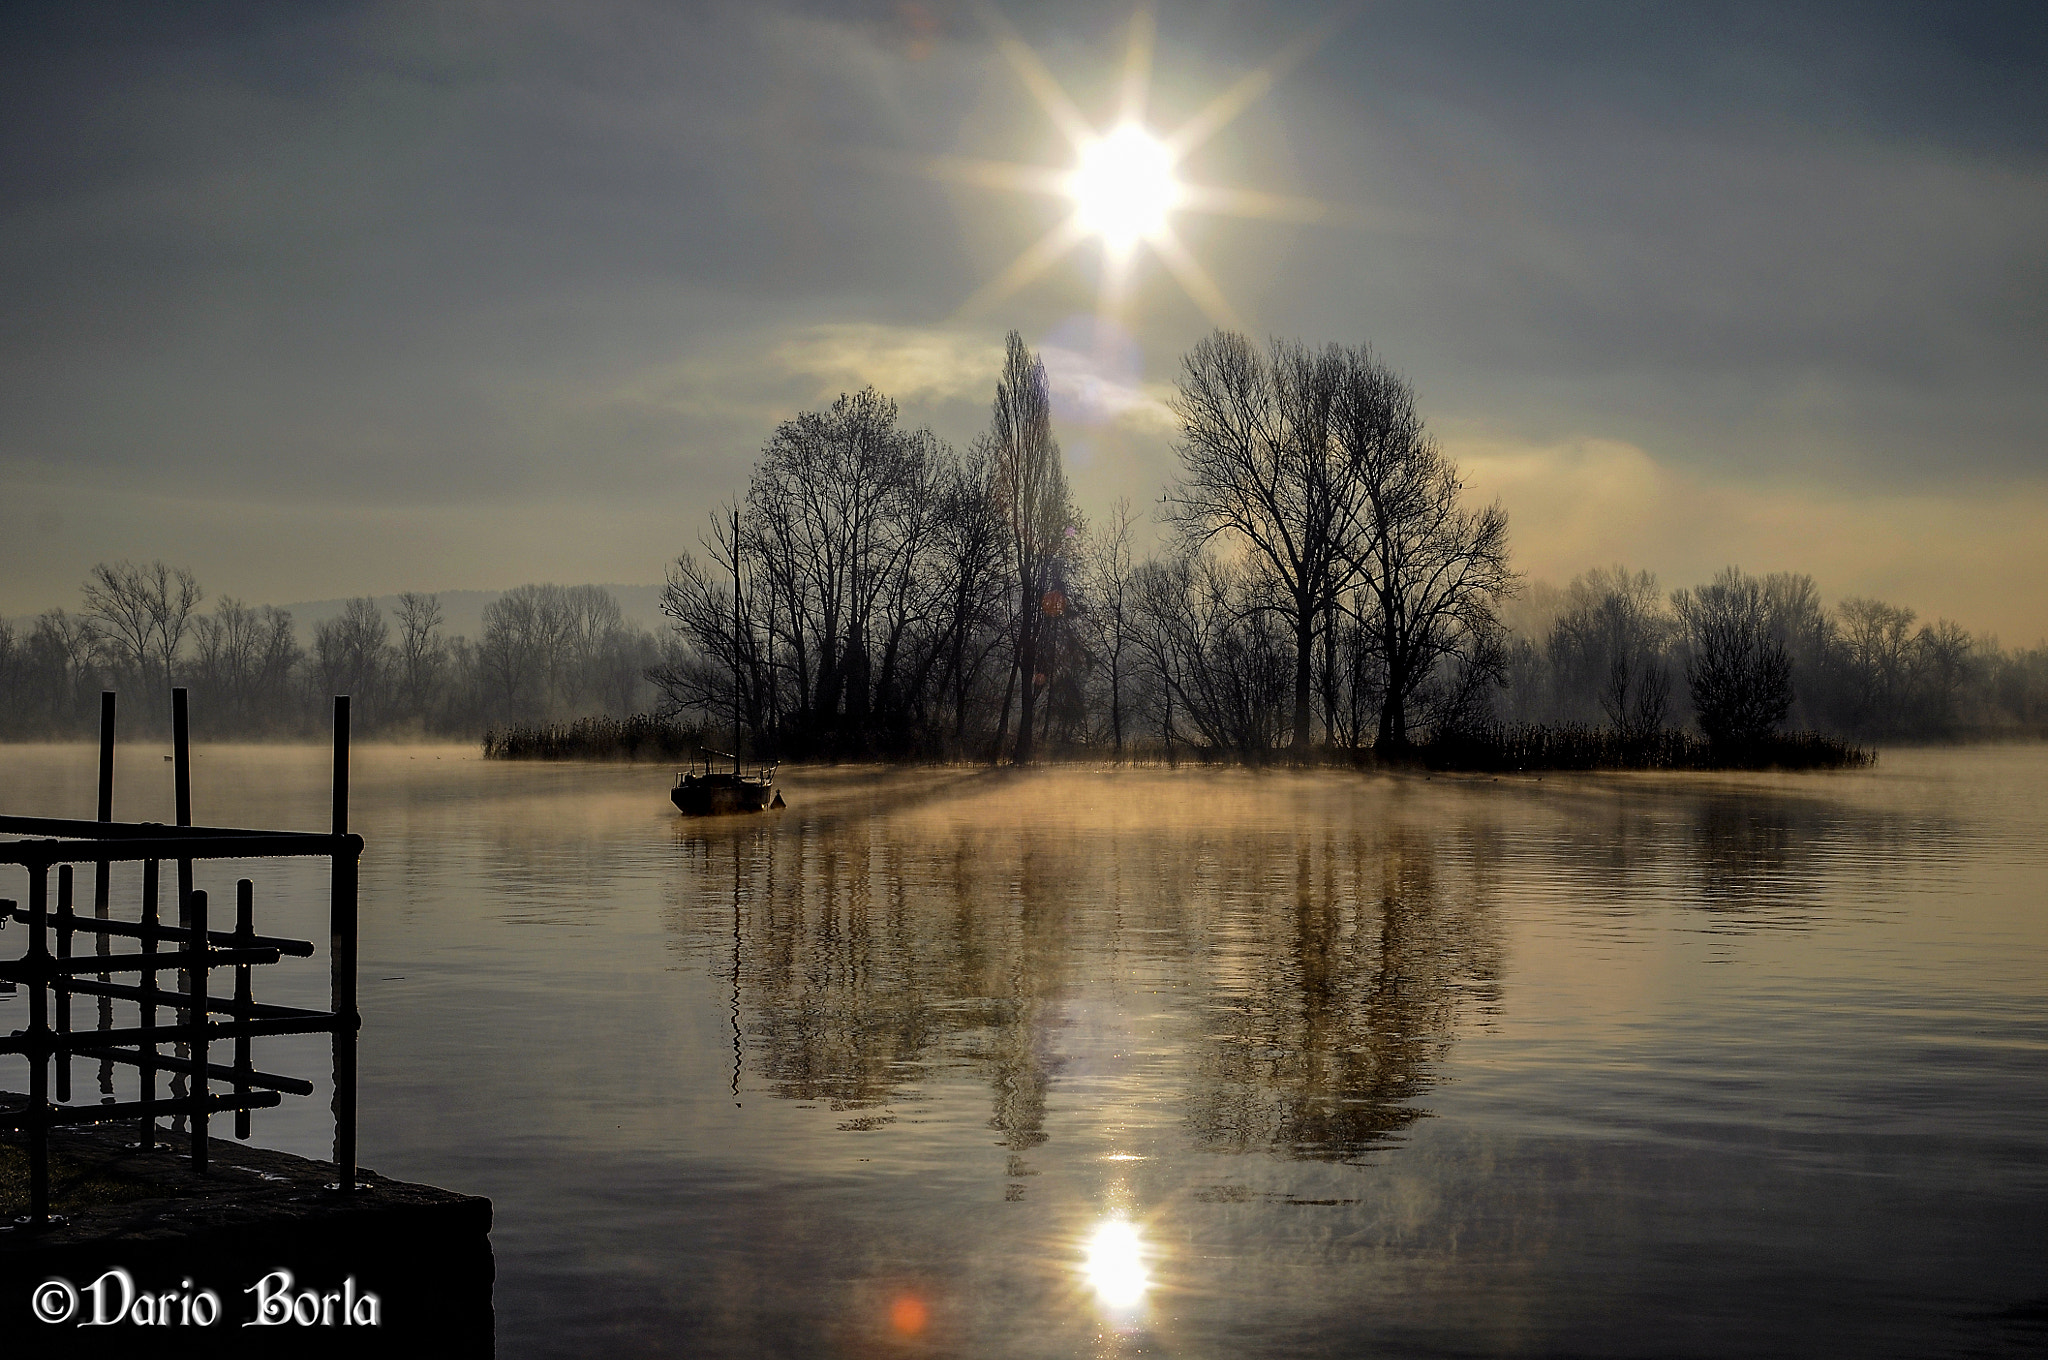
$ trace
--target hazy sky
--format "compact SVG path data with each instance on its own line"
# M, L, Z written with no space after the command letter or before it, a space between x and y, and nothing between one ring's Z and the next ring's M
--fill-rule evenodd
M1110 123L1132 10L1088 4L947 4L15 4L0 19L0 615L72 606L89 565L119 556L192 565L209 591L268 601L552 580L652 581L738 486L775 421L868 381L958 444L982 427L1006 329L1044 349L1060 398L1060 430L1083 510L1154 499L1175 465L1164 401L1182 353L1213 323L1157 260L1143 257L1117 333L1097 329L1097 252L1087 245L1007 298L963 308L1068 210L1059 200L921 174L938 157L1069 165L1071 148L996 39L1006 22L1092 121ZM1320 204L1312 222L1181 214L1174 229L1250 333L1371 345L1412 379L1426 417L1482 495L1504 499L1522 570L1555 581L1617 559L1687 585L1725 564L1812 572L1827 597L1872 593L2028 644L2048 630L2048 6L1792 4L1170 4L1159 7L1150 122L1169 132L1306 32L1329 35L1187 159L1186 178Z

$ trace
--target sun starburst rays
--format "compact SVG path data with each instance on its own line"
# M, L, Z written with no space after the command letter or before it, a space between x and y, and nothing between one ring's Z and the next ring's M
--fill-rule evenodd
M1326 211L1317 200L1186 181L1178 174L1179 163L1268 92L1277 80L1331 35L1334 21L1304 35L1231 85L1172 133L1156 135L1146 125L1156 33L1152 13L1142 7L1132 18L1118 89L1116 119L1105 132L1092 125L1043 61L992 9L988 12L1000 49L1030 94L1068 143L1075 159L1069 168L954 157L935 157L922 167L930 177L982 187L1065 198L1072 210L972 295L960 308L962 315L988 307L1027 287L1087 240L1101 243L1097 310L1107 319L1122 312L1142 249L1158 259L1185 294L1215 325L1238 328L1237 316L1219 286L1174 229L1174 217L1187 212L1291 222L1321 221Z

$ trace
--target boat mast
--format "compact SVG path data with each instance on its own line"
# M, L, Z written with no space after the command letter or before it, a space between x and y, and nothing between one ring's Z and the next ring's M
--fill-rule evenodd
M740 745L741 741L740 654L741 609L740 604L740 519L736 502L733 512L733 531L732 548L734 599L734 644L732 685L734 730L734 772L736 779L741 773Z

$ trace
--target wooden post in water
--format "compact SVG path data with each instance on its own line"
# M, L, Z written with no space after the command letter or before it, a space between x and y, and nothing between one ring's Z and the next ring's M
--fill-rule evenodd
M160 861L143 860L141 923L141 952L146 961L141 976L141 985L146 995L155 994L159 974L147 961L158 953L159 898L161 874ZM141 1117L137 1149L146 1152L158 1151L156 1114L146 1108L155 1101L157 1086L157 1041L153 1036L137 1048L141 1058L138 1074L139 1098L145 1109ZM155 1002L146 1000L140 1006L140 1024L147 1031L155 1028L157 1016Z
M192 956L186 1014L192 1037L189 1045L193 1077L191 1087L193 1106L189 1124L189 1153L193 1172L204 1174L208 1168L208 1137L210 1084L207 1070L208 1054L207 1024L208 1020L208 895L200 889L190 895L190 926L187 949Z
M241 950L252 948L254 941L253 918L253 883L248 878L237 881L237 909L234 948ZM247 1095L251 1061L249 1036L245 1032L237 1035L235 1045L235 1066L237 1074L235 1095L239 1101ZM251 966L245 962L236 966L234 998L238 1008L237 1018L247 1018L252 1012ZM246 1140L251 1136L250 1111L239 1107L236 1111L235 1137Z
M190 762L187 690L181 687L172 690L173 709L175 823L179 826L192 826L190 775ZM192 890L192 860L179 859L178 902L180 925L186 924L186 901Z
M188 691L180 686L172 689L173 717L174 808L176 826L191 826L189 723L188 718ZM180 929L190 929L190 899L193 888L193 862L189 857L177 860L176 919ZM185 1070L173 1069L170 1083L173 1099L183 1099L190 1086ZM182 1133L187 1126L183 1115L173 1115L172 1133ZM179 990L187 990L190 985L190 970L180 969ZM190 1044L176 1044L177 1056L190 1060Z
M30 1016L29 1035L39 1048L29 1056L29 1152L30 1226L46 1226L49 1218L48 1137L48 1049L40 1046L48 1041L46 977L39 970L48 962L47 935L48 866L40 862L30 865L30 943L26 958L38 971L30 987Z
M330 930L331 970L331 1011L335 1017L333 1035L333 1112L335 1120L336 1191L347 1195L357 1189L356 1115L357 1011L356 978L357 929L357 857L339 845L331 861ZM332 834L340 838L348 833L350 729L350 695L334 696Z
M100 822L112 822L116 696L114 691L103 691L101 698L97 817ZM110 906L110 862L102 859L95 864L94 913L96 920L108 919ZM99 1069L99 1088L103 1096L113 1095L113 1061L103 1057ZM98 1000L98 1030L112 1029L112 998L102 995ZM95 952L102 957L110 953L110 936L103 931L95 933ZM96 977L102 985L110 981L110 975L102 973Z
M74 871L71 864L61 864L58 870L58 887L55 919L57 959L61 962L71 958L74 914L73 895ZM51 998L54 1011L55 1036L60 1042L70 1034L70 992L65 984L69 979L69 974L58 972L51 978ZM71 1097L71 1054L67 1051L55 1053L56 1101L67 1104Z

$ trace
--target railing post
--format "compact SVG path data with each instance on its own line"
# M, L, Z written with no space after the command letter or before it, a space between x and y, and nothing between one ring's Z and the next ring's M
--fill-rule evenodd
M208 986L209 982L208 897L204 890L196 890L190 896L190 929L187 950L194 956L189 971L191 982L186 1004L187 1019L192 1037L189 1045L192 1064L189 1159L196 1174L208 1170L209 1079L207 1073L208 1051Z
M31 987L30 1025L28 1033L32 1046L29 1077L29 1148L30 1226L43 1226L49 1222L48 1109L49 1030L47 1023L47 974L41 969L48 963L47 932L48 866L40 863L29 866L30 886L31 935L27 957L37 968Z
M189 726L188 717L188 691L181 686L172 689L175 824L182 827L191 825ZM189 857L177 860L176 917L179 929L190 927L189 901L193 888L193 862ZM183 1098L190 1085L184 1072L173 1071L170 1089L174 1100ZM173 1115L172 1134L184 1131L183 1116ZM189 973L180 969L179 990L190 988ZM178 1057L190 1058L189 1045L178 1044Z
M114 691L103 691L101 698L97 821L112 822L116 696ZM95 863L94 912L96 919L105 920L110 916L110 863L103 859ZM103 1095L113 1095L113 1061L104 1057L99 1066L99 1089ZM98 1028L103 1031L113 1027L113 1002L103 995L97 1001ZM95 940L95 953L105 957L110 951L110 938L106 932L97 932ZM99 974L96 979L103 984L109 981L109 974Z
M246 1078L251 1069L250 1041L246 1028L249 1007L253 1000L250 964L244 962L236 966L234 998L238 1007L236 1016L238 1031L235 1042L235 1066L237 1077L234 1092L238 1102L245 1098L249 1089ZM233 948L246 950L253 945L253 883L248 878L237 882L237 914ZM235 1113L235 1137L246 1140L251 1136L250 1111L242 1106Z
M335 1123L336 1190L344 1194L357 1190L356 1107L357 1017L356 966L358 932L357 857L344 847L338 847L331 863L330 891L331 1011L335 1017L333 1037L333 1111ZM334 697L332 833L338 837L348 834L350 695Z
M55 916L56 956L59 961L71 958L73 934L73 866L67 863L59 866L57 900ZM54 1034L60 1043L70 1030L70 992L66 986L69 974L57 973L51 979L51 1001L54 1012ZM60 1050L54 1053L56 1101L67 1104L71 1097L71 1060L69 1052Z
M160 861L146 859L142 865L141 951L145 957L153 957L158 951ZM138 1072L140 1100L147 1105L155 1100L157 1041L151 1038L137 1049L142 1059ZM137 1149L146 1152L157 1151L156 1115L146 1111L141 1118ZM158 1010L153 1001L144 1001L140 1007L140 1023L145 1028L154 1028ZM147 994L156 991L158 974L154 968L146 966L140 974L140 984Z

